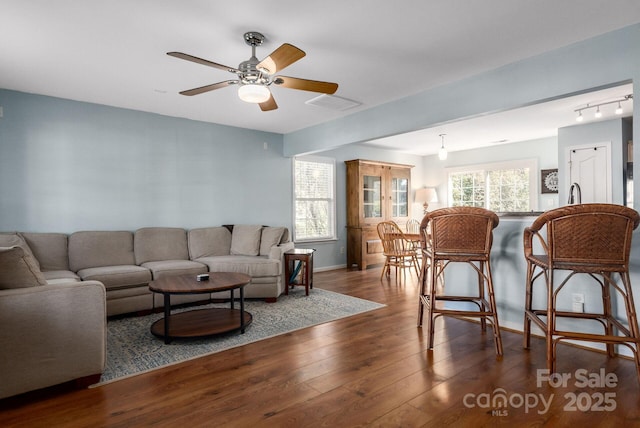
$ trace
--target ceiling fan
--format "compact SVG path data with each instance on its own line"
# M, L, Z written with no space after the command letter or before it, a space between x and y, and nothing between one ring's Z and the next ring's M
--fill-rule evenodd
M253 31L244 34L245 42L252 48L252 55L249 60L241 62L237 68L227 66L180 52L168 52L167 55L234 73L237 75L237 79L224 81L179 92L183 95L192 96L233 85L239 85L238 94L243 101L259 104L262 111L276 110L278 107L269 88L272 84L286 88L330 94L335 93L338 88L338 84L334 83L283 76L273 74L278 72L305 56L305 52L288 43L283 44L260 62L255 55L256 46L260 46L264 40L264 36L260 33Z

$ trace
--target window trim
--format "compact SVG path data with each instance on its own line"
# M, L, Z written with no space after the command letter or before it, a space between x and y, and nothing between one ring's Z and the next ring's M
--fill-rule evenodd
M292 164L292 220L292 239L294 243L305 243L318 242L337 241L337 193L337 174L336 161L334 158L312 155L307 155L303 156L294 156ZM331 231L331 236L327 237L316 237L304 239L297 238L296 221L296 204L297 200L296 193L296 161L303 161L330 164L332 167L332 197L330 201Z
M469 173L478 171L482 171L486 172L496 170L503 170L523 168L529 168L530 172L529 177L529 209L532 211L537 211L539 198L538 159L534 158L528 158L526 159L520 159L496 162L477 164L473 164L464 166L450 167L445 168L446 175L447 199L447 205L451 206L452 196L452 189L450 185L450 175L453 173ZM486 199L485 201L485 209L486 207Z

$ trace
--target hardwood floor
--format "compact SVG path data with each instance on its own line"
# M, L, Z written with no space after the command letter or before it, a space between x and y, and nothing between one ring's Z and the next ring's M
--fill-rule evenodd
M71 390L55 388L0 401L0 427L128 427L149 426L314 427L318 426L341 427L365 426L380 427L478 427L482 426L529 427L582 425L586 427L621 427L640 426L640 391L633 362L622 358L609 359L603 354L568 346L559 346L558 371L572 375L565 386L552 387L547 381L537 386L537 370L545 366L545 343L533 338L531 351L522 349L522 334L503 330L504 358L496 359L491 332L481 333L479 324L450 318L438 322L434 351L426 351L423 331L415 326L418 304L416 279L397 285L393 273L390 280L379 281L379 267L364 272L339 270L314 274L314 286L386 304L385 308L298 331L91 389ZM584 369L592 379L601 371L618 379L616 387L582 386L576 379L578 369ZM508 401L504 408L493 402L502 395Z

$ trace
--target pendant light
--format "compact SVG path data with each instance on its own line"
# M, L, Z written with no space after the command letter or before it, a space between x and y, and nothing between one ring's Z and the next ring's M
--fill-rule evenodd
M438 153L438 156L440 160L446 160L447 158L448 153L445 147L444 146L444 136L447 134L439 134L440 138L441 136L442 143L441 147Z

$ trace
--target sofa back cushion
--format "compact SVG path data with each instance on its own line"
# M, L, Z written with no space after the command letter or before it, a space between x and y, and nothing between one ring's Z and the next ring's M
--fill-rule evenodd
M72 271L77 272L83 269L97 267L127 265L135 265L135 260L133 246L133 236L132 232L126 231L82 231L70 234L68 243L69 251L69 264Z
M230 255L231 241L232 233L225 227L221 226L219 227L213 227L193 229L188 232L188 246L190 259L193 260L203 257Z
M283 234L281 238L280 244L290 242L289 229L285 227L284 230Z
M22 232L21 235L25 240L31 249L34 255L39 262L41 271L48 271L69 270L68 249L68 235L60 233L30 233Z
M189 260L186 230L181 228L154 227L138 229L135 233L134 238L134 251L136 264L140 264L152 261L177 260Z
M0 247L10 247L17 246L22 248L25 254L31 257L36 266L40 269L40 265L28 244L24 238L20 234L16 233L0 233Z
M22 288L48 284L37 266L33 257L25 252L22 247L16 246L10 247L0 247L0 289Z
M232 233L230 254L235 255L258 256L260 251L260 243L262 226L258 225L234 225Z
M285 227L264 227L262 230L259 255L264 256L269 256L272 247L277 245L281 243L281 240L285 231Z

